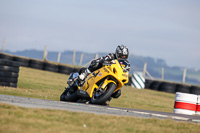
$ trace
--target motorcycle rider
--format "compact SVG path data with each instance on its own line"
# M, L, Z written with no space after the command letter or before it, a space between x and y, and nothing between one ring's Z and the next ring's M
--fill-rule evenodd
M127 47L123 45L118 45L120 46L117 46L115 53L110 53L104 57L101 57L92 61L88 68L81 68L79 72L79 76L78 78L79 84L81 87L84 83L87 76L92 72L102 67L103 63L106 61L111 61L117 59L122 59L126 60L126 61L128 65L126 69L128 72L130 69L130 64L127 60L129 55L129 51ZM111 96L114 98L118 98L121 94L121 89L120 89Z

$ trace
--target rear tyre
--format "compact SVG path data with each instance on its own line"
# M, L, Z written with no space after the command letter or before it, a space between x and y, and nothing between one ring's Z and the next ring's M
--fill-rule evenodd
M111 96L116 88L116 85L114 83L110 83L105 87L107 87L106 91L100 95L99 94L97 91L94 91L93 95L91 99L91 103L94 104L98 104L105 105L108 100Z

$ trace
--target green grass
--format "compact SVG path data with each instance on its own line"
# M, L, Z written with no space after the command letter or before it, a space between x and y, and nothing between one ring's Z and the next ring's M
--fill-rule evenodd
M155 91L144 89L137 89L129 87L123 87L122 90L122 96L118 99L113 99L111 102L111 106L120 107L130 108L141 109L158 111L167 112L173 112L173 108L174 104L175 94L171 94Z
M200 124L172 121L174 120L146 119L130 117L113 116L105 115L99 115L88 113L81 113L65 111L42 109L33 109L18 107L0 103L0 132L5 133L9 132L13 133L18 132L22 133L25 132L43 132L41 133L50 132L93 132L102 133L106 132L110 133L115 132L171 132L199 132L200 128ZM0 94L3 94L19 96L36 98L54 100L59 100L60 95L63 91L67 81L68 75L33 69L29 68L21 67L19 75L18 88L0 87ZM124 86L122 89L122 96L118 99L113 99L110 104L110 106L115 107L120 107L151 110L157 111L172 112L174 103L175 94L171 94L167 93L144 89L140 90L133 88L129 86Z
M63 111L58 110L42 109L33 109L18 107L0 103L0 133L26 133L27 131L30 133L36 132L45 133L88 133L92 132L99 133L131 133L135 132L150 133L148 132L155 133L159 132L166 133L179 133L177 132L186 133L198 133L200 130L200 124L195 123L179 122L171 120L149 119L136 118L132 117L127 117L107 115L99 115L88 113L82 113Z
M64 89L65 85L66 87L66 82L68 78L68 76L63 74L56 73L34 69L22 67L20 67L20 70L18 82L18 88L0 87L0 93L3 94L19 96L22 96L36 98L54 100L59 100L59 96Z

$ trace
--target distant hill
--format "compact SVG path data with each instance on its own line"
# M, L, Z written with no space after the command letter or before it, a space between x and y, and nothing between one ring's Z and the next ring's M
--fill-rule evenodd
M147 57L139 56L131 54L128 59L131 64L131 73L135 71L143 71L143 67L145 62L147 63L147 69L150 74L155 78L160 79L161 77L161 68L164 68L165 70L165 74L164 76L165 80L180 82L182 81L182 79L183 67L179 66L171 67L168 66L165 60L161 59L155 59L151 57ZM43 59L43 51L36 50L30 49L32 50L26 50L14 52L6 51L4 52L6 53L14 55L22 56L26 57L39 59ZM186 83L200 85L200 71L198 70L188 69L187 72ZM89 53L78 51L76 51L75 64L75 65L79 65L80 63L81 54L83 54L82 66L87 63L94 59L95 55L95 53ZM72 64L73 55L73 51L65 51L61 53L60 63L71 64ZM57 62L58 52L49 51L47 56L47 60L55 62ZM98 53L98 57L104 56L109 53Z

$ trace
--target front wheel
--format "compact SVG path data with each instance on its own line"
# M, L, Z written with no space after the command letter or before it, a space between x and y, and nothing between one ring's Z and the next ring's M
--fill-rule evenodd
M96 104L105 104L106 102L111 96L116 88L116 84L112 83L109 83L106 87L106 88L105 92L99 92L99 90L95 90L91 99L91 103Z
M62 93L60 97L60 101L66 101L71 102L75 102L79 100L77 93L77 90L73 92L70 92L70 88L66 88L64 92Z

